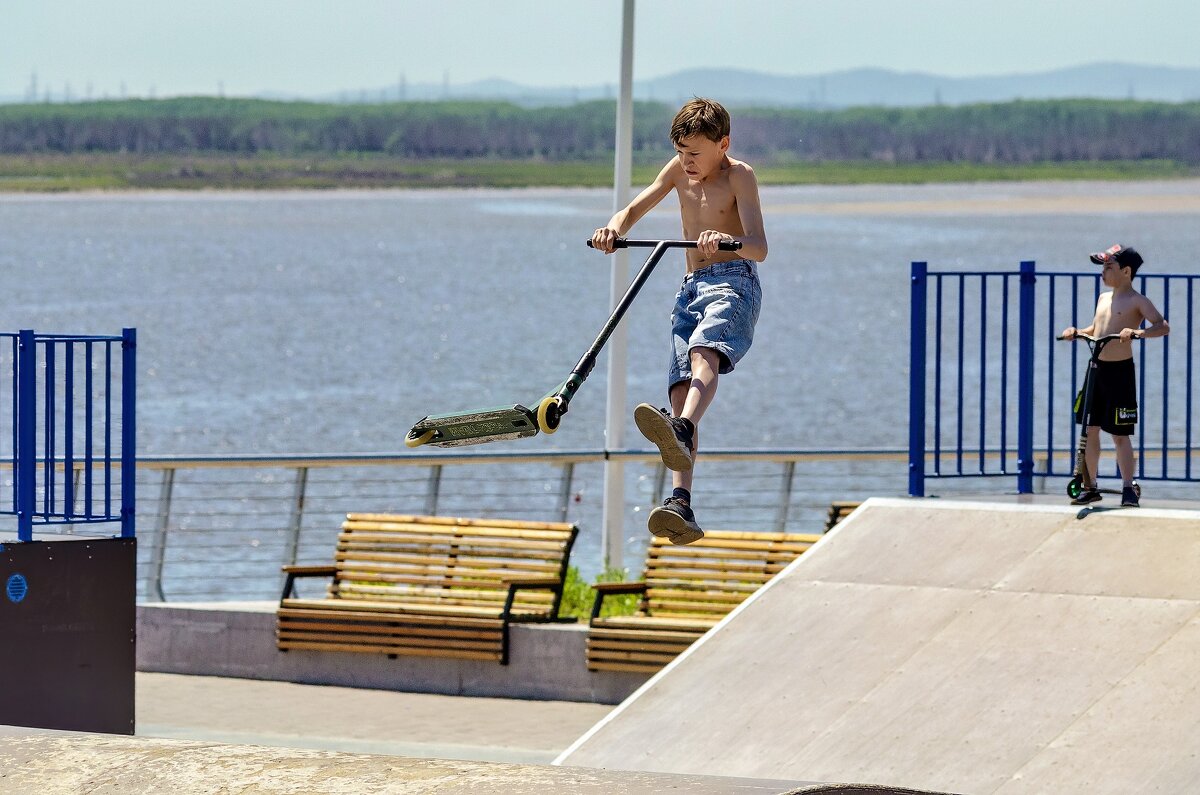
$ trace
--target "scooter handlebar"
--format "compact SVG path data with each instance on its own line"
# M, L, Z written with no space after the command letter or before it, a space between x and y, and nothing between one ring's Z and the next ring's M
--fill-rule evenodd
M642 240L634 240L622 238L617 238L614 242L614 248L620 249L625 248L653 248L661 244L669 248L697 248L697 241L686 241L682 240L674 241ZM743 246L741 241L736 240L732 241L721 241L718 245L718 249L724 251L737 251ZM588 239L587 245L594 248L592 241Z
M1115 334L1110 334L1099 337L1077 332L1073 337L1057 336L1055 340L1064 341L1084 340L1091 342L1105 342L1115 340L1119 340L1121 336L1119 333ZM1143 337L1134 336L1130 338L1139 340Z

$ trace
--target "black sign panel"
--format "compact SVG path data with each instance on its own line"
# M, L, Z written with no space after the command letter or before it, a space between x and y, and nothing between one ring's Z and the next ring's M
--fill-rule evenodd
M134 734L134 700L136 595L136 539L130 538L0 543L0 724L52 729L127 734Z

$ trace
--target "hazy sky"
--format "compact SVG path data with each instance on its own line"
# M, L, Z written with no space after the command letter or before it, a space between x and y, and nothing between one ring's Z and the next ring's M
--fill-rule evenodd
M215 93L221 84L230 96L266 91L318 94L395 86L403 76L408 83L459 83L496 76L539 87L615 83L619 59L621 0L337 0L204 0L197 2L130 0L3 0L0 4L0 96L24 95L32 74L57 97L69 83L72 95L117 95L123 82L129 95ZM1200 68L1200 3L1189 0L694 0L636 0L635 77L646 79L693 67L733 67L782 74L810 74L866 66L958 76L1026 72L1104 61Z

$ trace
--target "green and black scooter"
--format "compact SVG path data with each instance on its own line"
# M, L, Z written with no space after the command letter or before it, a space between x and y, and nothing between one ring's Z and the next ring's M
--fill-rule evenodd
M1073 475L1067 486L1067 494L1074 501L1096 478L1089 472L1085 456L1088 437L1088 427L1093 424L1092 407L1094 392L1094 385L1100 354L1108 343L1120 339L1120 334L1113 334L1097 337L1077 332L1071 340L1082 340L1087 343L1091 352L1083 388L1076 399L1075 412L1081 415L1083 420L1077 450ZM1099 488L1098 492L1110 494L1121 494L1121 490L1115 489ZM1133 487L1140 500L1141 486L1135 481ZM1061 341L1069 338L1059 336L1055 338Z
M667 241L617 239L615 248L653 248L651 253L594 341L564 382L540 399L534 409L518 404L453 413L426 416L412 426L405 439L406 446L412 448L427 445L449 447L470 445L535 436L539 431L549 434L556 431L572 399L591 372L599 354L640 290L669 248L696 248L696 241ZM741 248L741 241L720 243L720 251L735 251Z

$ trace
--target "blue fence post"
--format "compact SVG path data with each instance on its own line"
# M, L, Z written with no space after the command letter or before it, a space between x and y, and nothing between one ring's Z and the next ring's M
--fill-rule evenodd
M1033 490L1033 438L1034 416L1034 357L1035 335L1035 290L1036 274L1034 261L1021 261L1020 267L1019 304L1018 421L1018 494L1030 494Z
M130 538L135 536L136 435L136 328L123 328L122 333L122 424L121 447L121 537Z
M34 330L24 329L19 331L17 371L18 389L17 421L18 425L17 476L17 495L18 539L23 542L32 542L32 526L36 503L37 384L36 347Z
M925 449L926 356L927 262L911 262L910 324L909 467L909 496L924 497Z

